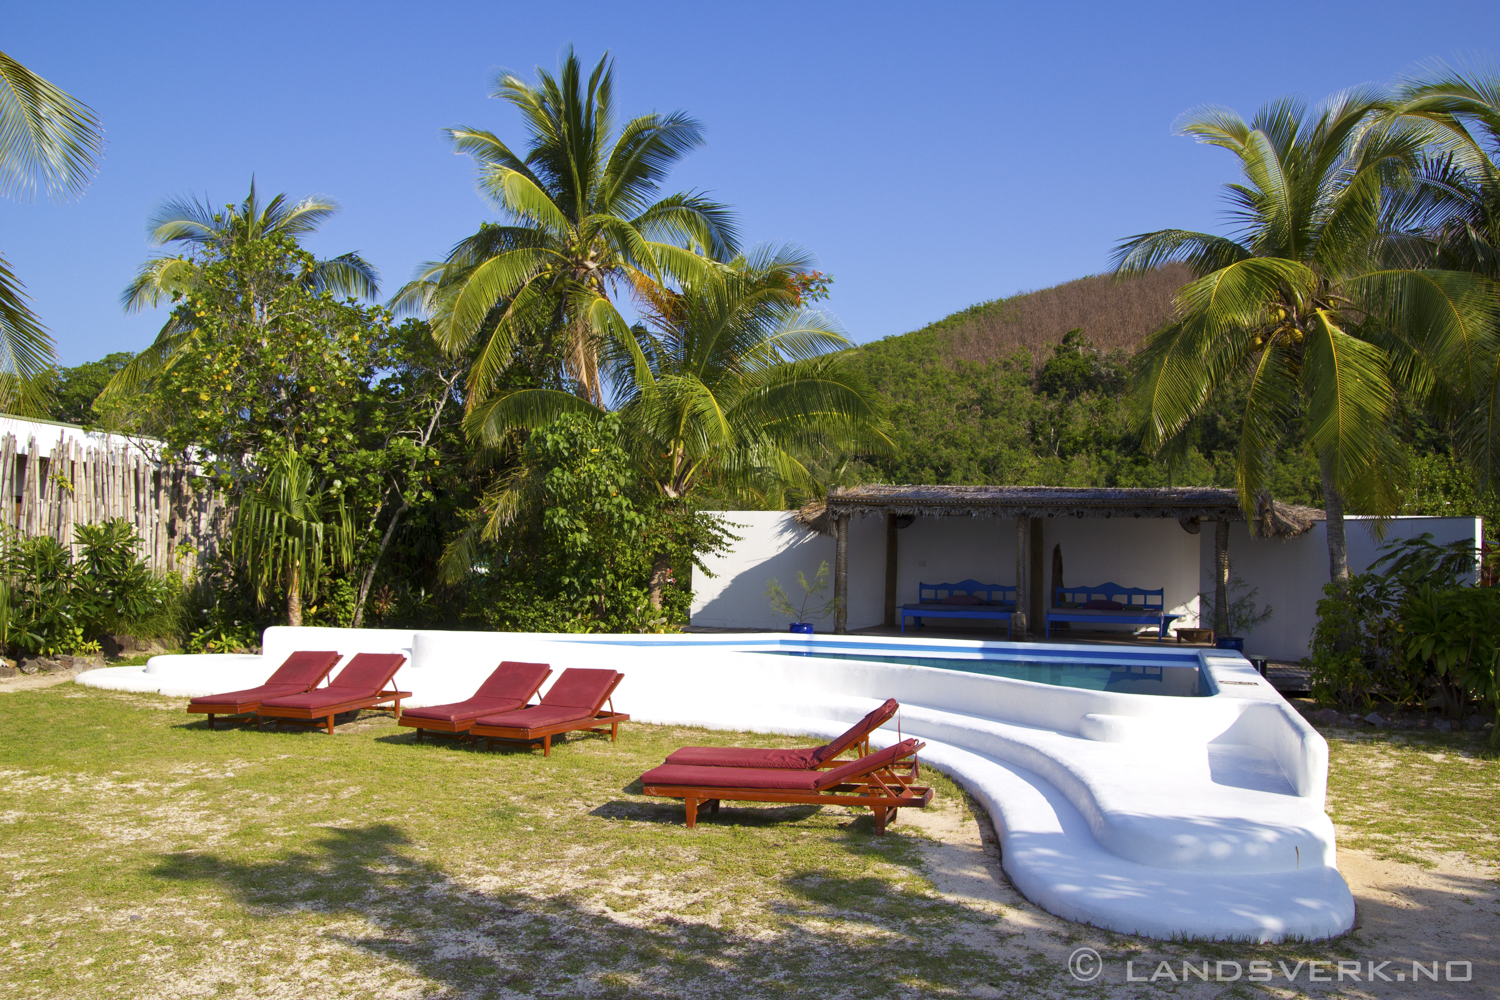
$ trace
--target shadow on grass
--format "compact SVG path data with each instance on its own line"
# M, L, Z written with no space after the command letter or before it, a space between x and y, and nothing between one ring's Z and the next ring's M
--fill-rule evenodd
M878 878L847 878L805 867L780 880L789 891L787 903L772 904L779 932L742 935L675 912L631 917L632 900L590 899L569 890L550 894L482 890L457 882L437 865L412 857L408 840L396 826L381 824L325 830L311 848L268 861L249 861L202 852L164 855L151 874L189 888L216 885L228 891L252 916L266 921L364 917L368 931L350 933L346 923L319 936L403 966L437 988L430 996L487 996L495 992L573 996L805 996L819 983L860 980L863 997L910 995L913 982L958 986L993 975L992 956L947 939L953 916L939 905L881 902L889 886ZM865 930L853 936L827 919L856 910ZM286 927L288 952L316 931L302 921ZM929 941L932 948L890 947L895 939ZM716 905L711 879L698 898Z

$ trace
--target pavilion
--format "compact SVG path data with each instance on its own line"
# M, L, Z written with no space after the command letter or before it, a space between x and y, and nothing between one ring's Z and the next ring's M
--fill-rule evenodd
M1048 518L1174 518L1189 534L1198 534L1204 521L1215 522L1216 633L1227 634L1228 547L1230 522L1247 520L1235 490L1215 488L1092 488L1001 486L865 485L850 489L836 489L820 501L809 502L795 516L803 526L835 539L834 596L836 600L835 634L847 633L849 521L853 517L882 516L885 520L885 625L894 625L897 619L898 531L921 517L971 517L1016 519L1016 611L1010 624L1013 638L1027 637L1030 623L1040 621L1044 611L1042 524ZM1249 528L1257 538L1290 538L1304 533L1325 516L1321 510L1269 500L1262 501Z

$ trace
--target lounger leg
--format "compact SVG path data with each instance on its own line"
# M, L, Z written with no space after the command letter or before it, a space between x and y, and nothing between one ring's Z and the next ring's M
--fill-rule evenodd
M616 722L611 724L611 742L617 742L618 728L618 722Z
M883 836L885 832L887 810L883 807L871 807L874 814L876 836Z
M398 722L401 717L401 699L397 698L395 702L395 706L394 710L396 719Z
M326 719L327 735L333 735L334 725L334 715L329 714Z
M211 730L215 728L215 715L211 713L207 717L208 725Z
M711 813L716 816L719 814L720 806L720 799L713 799L708 803L711 809Z
M550 757L550 747L551 735L543 736L544 753L544 757Z
M423 729L417 726L416 731L416 741L421 743L423 736Z
M686 813L686 826L689 830L695 828L698 802L694 797L686 797L684 801Z

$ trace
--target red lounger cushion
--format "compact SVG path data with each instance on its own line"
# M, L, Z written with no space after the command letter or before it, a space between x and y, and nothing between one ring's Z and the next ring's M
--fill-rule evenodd
M266 684L258 687L245 690L192 698L189 705L207 705L226 706L257 705L267 698L296 694L305 690L305 686L293 684Z
M551 672L549 664L512 661L503 661L480 687L474 696L463 701L407 710L403 715L408 718L432 720L455 724L522 708Z
M503 661L475 693L473 700L485 698L517 700L522 704L534 694L551 673L550 664L513 661Z
M803 791L815 791L827 789L887 765L914 752L917 740L910 739L835 769L823 772L752 768L663 764L647 772L641 779L643 785L714 789L773 789Z
M355 655L326 688L270 699L262 702L263 707L301 709L314 711L349 702L374 699L406 660L402 654L380 654L363 653Z
M648 786L674 786L694 788L733 788L790 790L811 792L817 789L815 783L820 772L753 768L663 764L642 775L642 784Z
M389 682L404 663L406 658L401 654L393 653L378 654L374 653L361 653L355 655L333 679L327 689L343 689L358 692L369 691L372 696L377 693Z
M413 719L426 719L451 723L455 723L474 720L483 716L507 712L521 708L525 702L518 698L494 698L474 697L461 702L405 710L402 718Z
M332 651L295 651L288 656L286 660L266 681L266 685L292 684L297 685L303 690L307 690L322 680L337 663L341 657L339 653Z
M527 731L575 721L586 722L592 719L595 713L589 709L565 706L549 706L545 704L475 719L477 726L510 728Z
M665 761L670 765L705 766L711 767L804 770L815 769L821 759L820 754L825 748L772 749L721 747L684 747L672 753Z
M256 704L267 698L306 691L322 680L339 660L340 654L333 651L294 651L261 686L244 690L194 698L190 700L190 705L208 704L213 705L229 704L244 705Z
M541 705L547 707L573 707L583 709L581 715L595 714L609 696L619 675L616 671L607 669L567 668L563 672L541 700Z
M813 769L825 761L835 758L860 741L895 715L900 706L896 699L888 699L839 737L822 747L805 749L776 749L689 747L682 748L669 755L665 763L702 766Z

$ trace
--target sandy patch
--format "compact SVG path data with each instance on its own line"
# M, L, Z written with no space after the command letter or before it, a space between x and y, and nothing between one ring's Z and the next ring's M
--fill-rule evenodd
M1182 962L1228 959L1247 964L1270 953L1250 946L1161 942L1110 933L1057 918L1024 899L1002 872L998 837L981 810L977 819L954 804L936 800L929 809L903 811L899 822L933 838L923 843L924 865L940 896L973 912L976 921L961 931L967 945L991 951L997 958L996 982L973 985L973 996L1010 995L1002 969L1014 968L1018 960L1032 969L1056 969L1052 987L1065 993L1086 989L1067 972L1068 957L1079 947L1092 947L1104 956L1104 970L1086 994L1122 1000L1147 996L1190 996L1363 997L1444 1000L1500 996L1500 888L1494 871L1459 854L1436 858L1431 868L1380 859L1364 851L1340 850L1340 867L1358 903L1356 929L1343 939L1307 950L1326 953L1329 961L1359 962L1361 978L1337 982L1337 969L1323 969L1335 980L1327 984L1310 984L1306 967L1290 985L1272 959L1273 980L1262 984L1183 981ZM1148 976L1166 960L1178 981L1125 983L1125 960L1133 960L1134 976ZM1437 960L1439 982L1410 982L1415 960L1429 970ZM1447 962L1472 962L1471 982L1446 981L1465 975L1462 965L1447 969ZM1370 976L1371 963L1389 982Z

